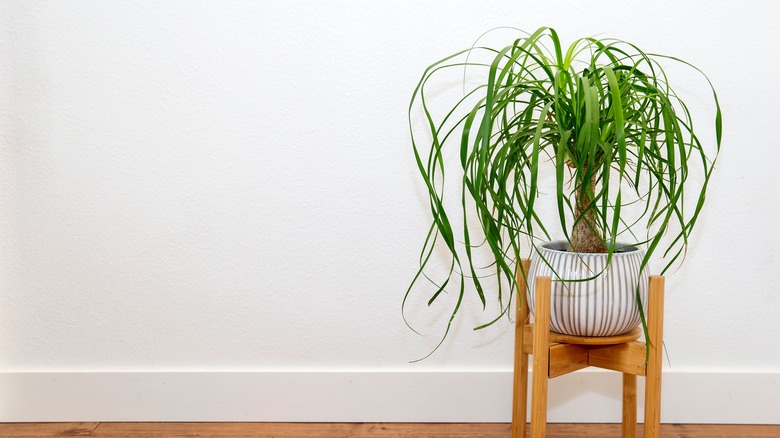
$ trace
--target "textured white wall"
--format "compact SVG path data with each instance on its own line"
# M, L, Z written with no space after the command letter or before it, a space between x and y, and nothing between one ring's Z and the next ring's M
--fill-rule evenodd
M777 2L671 1L645 2L392 1L191 2L171 0L159 2L3 1L0 10L0 371L73 370L507 370L511 365L513 325L505 321L482 333L469 330L481 317L469 312L440 352L420 364L408 365L437 342L434 328L421 338L406 329L399 315L400 300L416 266L416 256L428 225L425 199L411 153L406 116L409 96L423 69L434 60L467 46L486 29L506 25L532 30L541 25L555 26L566 40L598 33L630 40L649 50L676 55L706 70L720 93L725 120L724 147L705 210L684 268L668 280L666 342L674 370L780 371L780 350L766 348L767 337L780 332L780 306L775 279L780 271L776 164L780 158L777 70L778 6ZM690 92L706 111L707 90L692 88ZM414 317L445 318L444 308Z

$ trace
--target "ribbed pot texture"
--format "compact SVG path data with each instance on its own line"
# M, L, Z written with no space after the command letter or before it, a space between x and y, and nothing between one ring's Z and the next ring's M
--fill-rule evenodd
M636 299L637 285L645 313L647 308L648 269L640 273L639 268L645 252L634 246L613 254L609 267L605 269L607 254L566 252L566 242L551 242L539 246L539 252L533 254L529 271L528 302L530 310L534 313L535 280L537 276L550 276L552 280L550 327L553 332L581 336L613 336L626 333L639 325L641 321ZM601 272L596 278L586 281L570 281L592 277Z

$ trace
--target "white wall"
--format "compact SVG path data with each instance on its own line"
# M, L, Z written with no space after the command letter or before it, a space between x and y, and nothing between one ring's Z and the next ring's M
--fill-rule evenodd
M409 97L423 69L433 61L470 45L484 30L505 25L531 30L541 25L555 26L565 40L598 33L633 41L647 50L676 55L706 70L718 90L724 114L724 145L705 211L683 268L668 279L666 344L674 371L697 372L780 373L780 349L766 347L780 330L780 300L774 279L780 271L776 164L780 162L778 62L778 2L662 1L653 2L379 1L197 2L173 0L158 2L2 1L0 10L0 373L92 371L508 371L511 366L513 325L506 321L477 334L470 329L484 317L470 311L440 351L423 363L409 364L436 344L439 326L430 327L423 338L406 329L400 317L400 300L415 270L417 254L429 222L424 193L411 153L406 115ZM703 88L689 90L706 111L708 96ZM412 316L444 320L446 308Z

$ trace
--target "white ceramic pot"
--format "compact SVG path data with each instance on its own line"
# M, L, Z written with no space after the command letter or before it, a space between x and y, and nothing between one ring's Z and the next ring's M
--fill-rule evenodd
M641 323L637 302L637 285L645 313L647 309L648 272L646 268L640 274L639 269L644 253L639 247L629 247L613 254L610 264L605 270L607 254L566 252L566 242L549 242L538 247L539 252L533 254L529 271L528 303L530 310L534 312L535 277L548 275L552 280L550 327L552 331L576 336L614 336L629 332ZM601 272L596 278L586 281L570 281L592 277Z

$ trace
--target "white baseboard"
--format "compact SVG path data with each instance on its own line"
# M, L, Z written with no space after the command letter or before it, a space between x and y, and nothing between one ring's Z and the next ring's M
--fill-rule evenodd
M512 373L507 371L476 372L10 372L0 373L0 422L102 421L250 421L315 422L509 422L511 417ZM780 373L712 373L664 372L661 421L671 423L703 423L780 424ZM620 422L620 373L585 370L552 380L549 385L549 422ZM643 393L640 377L640 401Z

